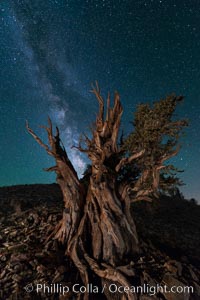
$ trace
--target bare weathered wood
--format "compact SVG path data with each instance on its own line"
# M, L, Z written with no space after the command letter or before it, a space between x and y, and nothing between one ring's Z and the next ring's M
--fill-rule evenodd
M52 121L48 118L48 126L43 126L48 136L48 145L44 144L31 128L26 124L27 129L40 146L44 148L48 154L54 157L56 165L45 170L48 171L55 171L57 175L57 181L63 193L64 207L62 219L51 235L66 245L66 254L72 260L78 271L84 284L88 284L91 273L100 278L102 282L114 282L123 286L130 286L129 277L133 276L134 272L126 267L139 251L139 243L136 228L133 217L130 212L130 203L143 200L151 201L159 186L160 180L160 171L165 168L164 161L177 154L178 148L162 156L156 161L150 151L149 157L152 163L141 169L139 174L131 184L128 177L118 184L117 176L124 167L133 163L138 159L142 159L148 150L144 150L142 145L127 157L122 157L123 150L120 148L118 140L121 118L123 110L118 92L114 93L114 103L112 107L109 93L106 103L101 94L98 84L91 89L98 101L99 109L94 126L92 128L92 138L84 136L85 147L83 148L80 141L77 149L87 154L91 162L91 172L88 185L86 189L79 179L75 170L60 139L59 130L56 126L56 135L53 134ZM121 295L121 299L136 300L135 294L129 293ZM88 299L89 295L86 292L83 296L84 300ZM182 122L174 123L174 126L182 126ZM112 295L107 295L107 299L112 299Z
M135 154L129 159L116 160L116 156L120 153L117 140L119 131L121 116L123 111L117 91L114 96L114 106L110 108L110 96L108 96L106 111L104 117L104 102L98 86L92 90L96 96L99 103L99 112L96 119L96 123L93 129L91 139L86 139L87 148L84 150L88 155L92 163L92 174L86 200L88 204L88 209L87 214L90 221L91 229L91 240L93 253L93 257L97 259L101 259L113 266L117 266L119 262L126 261L126 258L138 253L138 239L134 222L130 215L130 203L118 193L115 172L119 170L122 166L143 154L144 150L139 153ZM82 147L78 148L82 151Z
M56 136L53 135L52 123L49 117L48 121L49 127L42 126L47 131L49 143L49 146L45 145L42 141L34 132L29 126L27 121L26 126L28 131L41 146L46 150L48 154L54 157L56 164L56 166L46 169L46 171L55 171L57 175L57 181L62 191L63 195L64 204L63 217L54 232L56 238L62 242L69 242L77 231L77 227L80 221L81 216L83 207L84 195L84 189L79 180L77 174L70 161L65 150L61 145L60 137L58 128L56 128Z
M140 152L134 154L129 157L122 158L116 167L115 170L118 172L121 168L127 164L130 164L131 162L144 154L145 150L141 150Z
M108 279L124 285L129 283L116 267L119 266L127 265L129 259L135 255L139 251L137 234L135 225L130 213L130 202L118 192L115 173L124 165L139 156L143 154L143 151L132 156L128 161L116 159L121 150L118 147L118 138L121 116L123 111L118 93L116 92L114 96L114 104L112 108L110 105L110 95L108 95L106 109L98 85L91 90L95 95L99 104L99 110L94 128L92 130L92 138L85 137L86 148L84 149L79 145L79 150L87 153L92 163L92 172L88 189L86 194L69 159L65 150L61 143L58 128L54 137L53 133L52 124L50 119L48 120L49 126L44 128L47 132L48 136L49 146L45 145L41 140L27 124L27 130L34 138L47 152L47 153L55 158L56 165L46 170L57 172L57 181L61 188L63 194L65 207L63 212L63 216L54 233L56 238L63 242L66 242L66 253L73 261L80 273L82 280L86 285L89 281L88 268L103 279ZM104 271L98 267L97 261L102 261ZM132 295L127 295L127 299L134 299ZM83 297L87 298L87 294Z

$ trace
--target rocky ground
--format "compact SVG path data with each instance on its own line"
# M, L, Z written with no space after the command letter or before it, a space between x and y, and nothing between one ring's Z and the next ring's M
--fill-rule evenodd
M57 184L51 185L35 185L17 186L0 188L0 202L1 206L0 217L0 299L77 299L77 294L72 292L72 288L75 283L80 283L80 279L76 277L76 270L64 255L64 249L54 240L45 241L62 215L62 196ZM179 286L181 291L187 286L193 286L194 293L168 293L162 290L156 293L137 294L135 299L194 300L200 299L200 226L199 222L200 212L200 206L177 197L174 199L164 196L159 202L154 204L138 203L133 206L133 210L142 247L140 255L130 265L130 273L135 285L148 286L165 285L169 288L173 286ZM35 290L38 284L46 284L51 290ZM104 299L102 294L90 293L90 299ZM60 289L65 285L70 290L63 297ZM113 293L113 299L119 299L119 293Z

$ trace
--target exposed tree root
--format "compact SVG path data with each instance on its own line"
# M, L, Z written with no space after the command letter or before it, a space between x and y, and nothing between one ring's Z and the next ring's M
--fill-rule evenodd
M165 168L162 163L167 159L177 154L178 149L171 151L177 143L169 142L165 148L160 146L160 137L165 134L170 135L168 130L160 132L159 121L154 130L159 133L155 140L156 146L153 153L142 140L139 145L135 140L136 146L126 157L118 142L118 138L121 118L123 111L118 92L115 93L113 107L110 106L110 95L108 94L106 110L104 115L104 102L97 83L92 90L99 103L99 111L94 125L92 129L92 138L85 137L85 148L79 143L78 149L86 153L91 161L91 169L90 180L86 188L78 178L77 174L67 155L60 138L58 127L54 136L51 122L49 118L49 127L44 127L48 135L49 145L44 144L40 138L34 133L27 123L27 130L42 147L55 159L56 165L46 171L55 171L57 175L57 181L63 193L64 205L63 217L49 238L53 236L66 246L66 253L76 266L85 285L90 283L91 272L103 282L115 282L123 287L130 286L129 279L132 273L127 266L139 251L138 239L135 224L130 212L131 192L134 196L134 201L143 200L150 201L152 194L156 194L160 181L160 171ZM120 186L118 180L120 172L125 165L133 164L134 160L140 161L141 168L131 185L128 177ZM177 128L185 127L185 122L174 123L169 120L179 98L168 99L171 104L168 116L164 121L166 128L170 127L171 137L177 134ZM144 137L148 136L149 127L152 131L151 123L146 115L146 111L155 112L142 105L142 113L148 126L144 133ZM121 295L121 299L136 300L135 295L128 291ZM139 128L139 140L141 137L143 123ZM84 294L84 299L88 299L89 294ZM144 165L145 154L148 163ZM167 100L163 104L166 110ZM112 299L107 293L107 298ZM140 121L140 113L137 121ZM158 145L159 151L155 150Z

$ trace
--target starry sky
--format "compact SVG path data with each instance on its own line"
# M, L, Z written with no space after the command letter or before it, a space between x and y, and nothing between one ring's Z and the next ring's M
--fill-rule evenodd
M185 96L184 103L180 105L176 114L177 118L189 118L190 125L181 141L181 151L172 161L178 167L186 171L180 175L186 185L180 189L185 197L200 200L200 83L200 9L199 0L57 0L1 0L0 7L0 114L0 159L1 165L0 186L20 184L55 182L55 175L45 172L41 169L51 166L53 161L25 130L25 120L29 121L30 126L46 141L46 134L38 125L45 125L49 114L55 124L59 126L63 142L80 177L87 163L86 158L70 146L77 144L80 133L89 131L89 126L94 120L98 104L90 92L91 83L98 79L103 95L118 90L124 107L122 127L125 132L130 132L133 113L138 103L152 102L172 93Z

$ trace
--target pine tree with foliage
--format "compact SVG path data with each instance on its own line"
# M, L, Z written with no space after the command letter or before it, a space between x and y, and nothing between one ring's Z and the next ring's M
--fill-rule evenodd
M84 140L77 147L80 151L85 153L91 161L91 165L88 169L83 179L79 179L75 170L60 139L59 130L56 126L56 133L54 134L51 120L49 119L49 126L45 128L47 132L49 144L47 145L37 136L27 123L27 130L55 161L55 165L46 171L55 171L57 175L57 181L63 194L64 207L62 219L51 236L61 242L66 247L66 254L75 266L84 285L93 282L97 282L101 285L113 283L122 286L129 286L134 276L134 271L131 263L140 251L140 247L135 222L130 210L131 203L138 201L152 201L163 190L168 190L180 183L175 174L178 170L172 165L168 164L168 160L179 152L179 138L182 131L187 124L187 120L174 120L174 114L177 104L182 101L183 97L170 96L165 99L155 102L152 107L148 104L139 104L135 113L133 124L133 132L125 138L119 139L120 123L123 111L119 95L115 93L113 106L111 106L109 93L106 104L97 85L91 89L99 103L99 111L91 132L91 137L85 136ZM128 292L121 295L121 299L136 299L134 293ZM105 288L106 299L113 299L113 295ZM86 293L78 296L88 299L90 295Z

